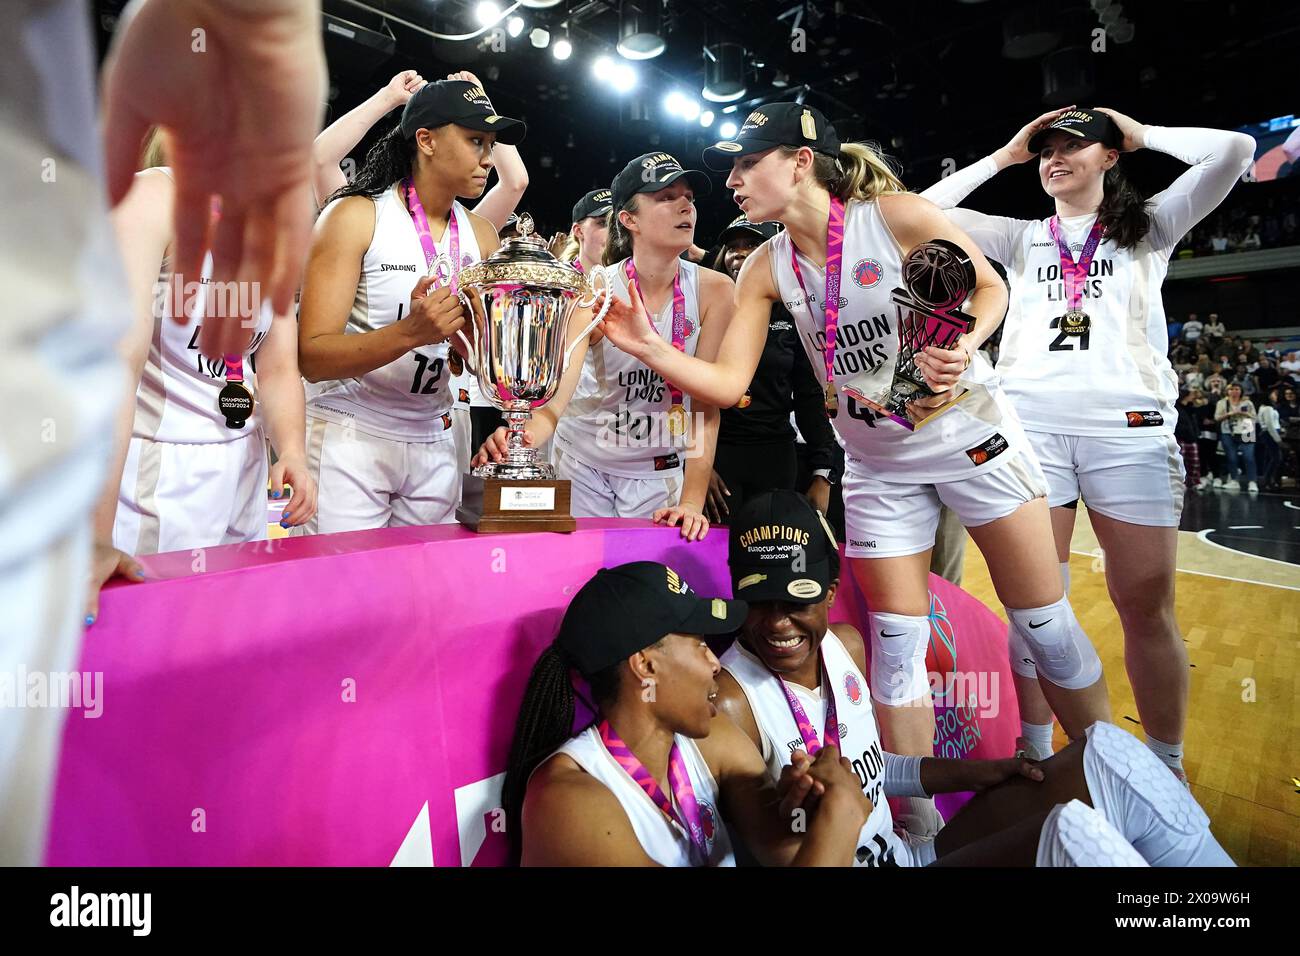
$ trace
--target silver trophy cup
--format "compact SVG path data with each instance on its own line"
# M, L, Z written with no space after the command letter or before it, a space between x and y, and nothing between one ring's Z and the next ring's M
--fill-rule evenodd
M891 298L897 309L899 346L895 365L892 370L882 366L871 373L845 385L843 389L850 397L911 430L918 426L908 410L909 403L935 395L916 364L916 356L930 345L950 350L974 322L974 318L960 310L975 284L975 271L969 256L955 243L941 238L917 245L905 256L902 265L904 288L894 288Z
M556 392L574 348L603 319L611 303L609 295L582 333L566 348L569 319L577 309L593 307L607 288L605 272L598 267L586 276L551 255L545 241L534 235L531 216L520 216L518 237L508 240L487 259L459 271L459 298L472 316L472 340L462 332L456 332L466 346L470 366L486 399L504 413L508 429L507 460L480 465L470 472L477 477L516 480L554 480L554 467L539 459L538 449L524 445L524 428L534 409L547 403Z

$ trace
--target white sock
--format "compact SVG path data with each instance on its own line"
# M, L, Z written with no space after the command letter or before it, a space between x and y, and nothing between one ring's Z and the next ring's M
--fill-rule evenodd
M1183 744L1171 744L1161 741L1147 734L1145 739L1147 747L1167 766L1174 770L1183 771Z
M1026 755L1032 760L1045 760L1054 753L1052 743L1054 724L1050 722L1046 724L1035 724L1021 720L1021 736L1025 738L1030 748Z

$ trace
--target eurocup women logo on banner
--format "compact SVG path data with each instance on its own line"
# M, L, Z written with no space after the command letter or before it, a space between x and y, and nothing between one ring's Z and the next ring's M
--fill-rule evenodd
M955 635L955 630L948 616L947 610L937 595L931 592L929 618L931 632L926 655L927 672L941 676L941 685L947 683L947 676L956 672L957 654Z

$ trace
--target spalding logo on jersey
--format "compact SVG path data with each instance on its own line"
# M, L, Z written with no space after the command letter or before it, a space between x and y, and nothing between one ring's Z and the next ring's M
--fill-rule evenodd
M879 282L883 274L883 267L877 260L865 258L858 261L854 266L852 272L854 282L861 288L871 288Z
M860 684L855 674L851 673L846 673L844 677L844 685L846 694L850 702L855 705L861 704L862 699L862 692Z

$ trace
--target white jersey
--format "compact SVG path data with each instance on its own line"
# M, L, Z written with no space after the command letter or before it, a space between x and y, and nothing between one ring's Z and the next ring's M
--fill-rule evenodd
M660 375L604 338L589 349L590 377L586 370L555 431L554 440L559 451L602 473L629 478L655 477L684 467L689 435L673 436L667 427L667 416L671 406L670 389ZM679 261L686 312L685 355L695 354L700 325L699 268L695 263ZM623 260L609 268L611 290L624 302L630 301ZM669 341L672 336L672 296L652 319L659 334ZM684 393L682 403L689 417L692 402Z
M1057 246L1046 218L1023 230L1006 265L1011 287L1010 303L1002 337L998 370L1025 426L1031 430L1088 436L1112 436L1130 429L1172 435L1176 421L1177 377L1167 357L1168 336L1160 290L1167 272L1170 249L1156 249L1148 237L1129 249L1119 249L1108 238L1100 241L1082 287L1081 308L1090 316L1090 331L1083 336L1066 335L1058 326L1068 304ZM1061 219L1062 235L1077 260L1096 219L1095 215Z
M357 377L327 383L308 403L308 416L342 424L353 422L356 428L379 437L405 442L452 441L450 412L454 397L447 363L448 343L418 347L382 367ZM412 218L396 185L375 199L375 225L372 240L364 256L355 299L345 330L346 334L359 334L383 328L401 320L409 308L411 291L427 271L425 256ZM458 201L451 207L458 225L461 269L482 257L468 213ZM450 228L436 244L439 253L449 252Z
M860 406L841 392L839 412L832 423L850 469L888 481L931 483L952 481L999 468L1026 444L1015 413L999 388L996 375L982 356L977 355L961 381L969 390L954 406L913 432ZM901 286L901 251L875 202L849 201L845 213L840 312L836 337L835 382L839 388L883 368L892 374L898 354L898 310L891 300L892 289ZM825 319L821 302L825 288L824 272L800 253L799 261L807 296L793 270L789 232L782 232L767 242L775 286L796 321L802 343L820 384L825 388Z
M163 299L163 315L155 318L151 344L136 395L133 438L172 443L206 443L235 441L255 432L260 424L260 403L255 401L253 412L241 428L227 427L225 416L218 410L218 398L226 383L225 359L210 360L197 349L203 316L212 306L212 255L205 256L200 279L205 295L187 324L179 325L171 318L169 302ZM244 354L243 375L245 385L257 396L256 373L256 354L270 329L273 319L270 308L258 309L253 337ZM172 280L170 257L163 261L158 281L164 290Z
M1091 321L1088 335L1067 336L1058 327L1068 305L1057 246L1047 220L1016 220L952 208L998 171L990 156L940 181L922 194L947 211L989 257L1005 265L1012 290L997 369L1025 427L1031 431L1094 437L1173 435L1176 418L1177 377L1167 358L1168 333L1160 290L1178 239L1222 201L1253 158L1254 140L1244 134L1209 129L1146 127L1145 145L1192 164L1169 188L1148 200L1151 231L1132 248L1122 249L1103 237L1090 264L1080 305ZM1076 260L1097 217L1088 215L1061 220L1063 235Z
M911 850L895 832L890 808L883 792L885 759L869 694L868 683L838 638L828 630L821 644L825 673L832 687L812 691L797 684L788 682L821 739L826 724L826 700L822 698L829 691L835 693L841 754L850 760L874 809L859 834L855 866L912 866ZM807 750L780 682L756 656L737 641L724 654L719 662L742 687L762 739L762 754L773 782L779 779L782 769L790 764L793 750Z
M569 756L586 772L606 786L621 804L645 853L664 867L689 867L694 865L689 835L675 822L670 822L661 809L605 748L597 728L593 726L565 743L556 752ZM734 854L726 828L721 819L718 785L693 740L676 734L675 742L683 758L700 811L709 850L708 866L735 866Z

